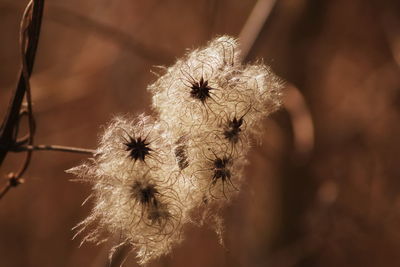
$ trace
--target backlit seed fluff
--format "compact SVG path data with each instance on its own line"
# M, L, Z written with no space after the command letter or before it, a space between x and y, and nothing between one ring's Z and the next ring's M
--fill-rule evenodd
M185 218L183 218L184 212L179 194L172 185L177 182L173 178L175 163L169 152L171 148L163 139L163 124L155 121L149 116L140 115L135 119L127 116L123 117L116 117L105 130L94 158L89 162L67 171L78 176L78 180L91 183L93 191L91 197L94 201L94 207L90 216L76 226L77 234L87 232L82 241L91 241L99 243L108 239L108 232L121 237L122 241L131 245L137 251L139 262L144 263L148 260L169 252L173 243L179 242L181 238L181 233ZM132 157L132 140L144 140L138 149L148 153L140 153L138 158ZM147 149L143 149L143 143Z
M139 264L143 264L162 255L169 253L174 245L182 241L184 234L184 226L189 223L202 224L204 218L211 218L210 225L221 236L223 224L218 212L239 191L244 180L243 168L247 162L247 154L250 148L250 137L257 134L261 120L280 107L281 101L282 82L271 70L260 61L254 64L243 65L240 61L240 53L237 41L230 36L223 36L210 41L205 47L188 52L147 88L153 96L154 117L143 115L136 116L117 116L106 127L100 139L100 144L93 159L68 171L78 176L76 180L88 182L92 185L92 198L94 205L91 214L76 227L77 235L87 233L82 241L103 242L111 235L119 236L120 242L115 245L111 253L122 244L129 244L137 254Z

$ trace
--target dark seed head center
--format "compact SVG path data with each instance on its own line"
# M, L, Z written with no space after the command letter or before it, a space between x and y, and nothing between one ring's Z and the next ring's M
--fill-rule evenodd
M144 205L148 205L153 204L151 205L157 206L157 203L156 194L158 194L158 190L155 187L155 185L151 184L144 185L143 183L139 182L135 182L133 186L132 185L132 190L135 197L140 203Z
M243 118L238 119L235 117L230 121L228 122L226 128L223 133L225 138L234 143L237 143L239 138L239 134L241 131L241 127L243 123Z
M214 183L219 179L223 180L221 181L226 181L226 180L231 178L231 172L228 166L230 163L230 159L226 157L222 157L224 158L216 158L214 161L214 168L213 181Z
M146 156L153 150L149 147L149 143L145 141L147 140L145 139L140 138L142 137L134 138L130 137L130 138L129 142L125 143L126 149L126 151L129 151L129 155L134 161L139 160L144 161Z
M209 98L211 97L210 94L210 90L214 89L212 88L208 85L208 81L204 80L203 77L202 77L199 82L195 82L192 84L190 93L191 97L192 97L199 100L203 103Z

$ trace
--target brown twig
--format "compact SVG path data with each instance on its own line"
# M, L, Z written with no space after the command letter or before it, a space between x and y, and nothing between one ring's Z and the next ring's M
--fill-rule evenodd
M9 190L10 188L11 190L11 186L9 182L7 185L6 185L1 189L0 190L0 199L2 199L2 198Z
M21 21L20 36L20 44L22 61L19 81L15 90L5 118L0 129L0 166L13 146L17 143L18 130L20 121L22 101L26 96L27 106L27 111L29 126L29 134L27 140L28 145L32 145L35 131L35 127L33 115L29 80L32 73L37 49L41 26L44 4L44 0L30 0L28 3ZM8 192L11 187L14 187L21 183L21 177L26 170L30 162L32 152L28 151L24 163L21 168L17 173L10 173L8 176L8 184L0 190L0 199Z
M9 175L8 173L8 183L1 188L0 191L0 199L2 199L5 194L13 187L15 187L24 182L24 179L19 178L18 179L14 173L10 173Z
M304 160L308 158L313 149L314 145L314 126L311 114L303 95L301 93L296 87L292 86L288 86L286 89L284 101L284 105L286 109L289 114L291 119L294 136L294 144L295 152L294 156L299 160Z
M247 20L241 31L239 35L239 39L241 48L241 56L243 60L247 57L253 46L272 10L277 0L258 0Z
M30 23L25 23L28 36L26 47L24 54L23 66L20 73L20 77L16 88L15 89L4 120L2 123L0 130L0 166L8 153L10 147L14 145L15 140L14 135L19 123L20 112L23 100L26 90L26 78L29 78L32 72L37 48L44 4L44 0L34 0L33 5L32 14L29 18L24 16L24 19L30 19ZM30 6L32 1L29 1L28 7Z
M9 183L3 187L0 191L0 199L4 198L3 197L11 188L12 187L10 183Z
M42 145L35 145L19 146L11 150L14 152L35 151L50 151L69 152L73 153L90 154L95 154L97 150L88 149L73 147L57 145L46 145L40 144Z
M295 150L294 152L295 156L300 156L299 159L306 160L312 151L314 143L314 126L311 114L303 96L299 89L293 86L289 86L286 91L284 98L284 108L288 111L293 127L294 142ZM272 10L277 0L258 0L247 20L239 35L239 40L242 52L242 60L245 60L252 48Z
M30 25L32 14L33 1L31 0L28 4L24 12L20 28L20 36L21 62L22 68L21 72L23 76L25 84L25 89L27 106L28 122L28 127L29 131L28 138L28 144L31 145L33 144L35 131L35 126L32 107L32 101L30 83L30 75L28 71L27 61L25 56L27 47L29 40L28 32ZM32 152L28 151L26 155L24 164L19 171L15 176L16 179L19 179L24 173L27 169L29 165L32 156Z

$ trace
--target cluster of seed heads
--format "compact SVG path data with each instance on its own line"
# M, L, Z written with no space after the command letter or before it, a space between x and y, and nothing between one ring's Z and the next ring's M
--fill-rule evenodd
M76 227L77 234L86 233L82 243L86 241L102 243L112 234L121 238L113 250L123 244L130 244L137 254L139 263L144 264L150 260L170 252L173 246L183 240L184 226L189 223L201 224L210 222L219 234L222 230L218 210L228 202L239 189L243 181L242 170L246 163L246 156L250 147L250 136L258 133L258 126L262 119L279 107L282 83L266 66L259 62L252 65L242 65L240 61L238 45L235 39L227 36L222 36L208 43L206 47L192 51L165 70L156 81L147 88L153 96L154 116L141 115L134 117L128 115L115 117L105 130L94 158L87 162L68 171L78 176L77 180L91 183L93 188L91 196L95 205L90 215Z

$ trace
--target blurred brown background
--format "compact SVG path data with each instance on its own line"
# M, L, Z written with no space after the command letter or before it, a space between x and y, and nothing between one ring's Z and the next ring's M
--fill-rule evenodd
M262 58L279 75L299 89L310 112L315 130L315 145L311 154L297 153L294 145L296 110L282 110L264 122L265 134L261 145L255 146L250 155L250 165L247 169L247 182L239 196L225 211L225 247L220 246L212 229L187 228L185 241L173 250L173 254L152 262L151 266L400 266L400 2L371 0L278 0L247 59ZM197 47L218 34L238 36L256 1L230 0L174 1L156 0L141 1L69 0L47 0L39 48L32 81L32 87L37 128L36 143L57 144L94 148L101 128L114 114L150 112L150 96L145 87L156 78L150 71L157 65L170 65L189 48ZM79 248L80 239L72 240L72 228L89 213L90 205L80 206L90 191L89 186L70 182L64 171L85 159L82 155L57 152L35 152L29 171L25 175L26 183L8 193L0 202L0 266L10 267L19 266L108 266L107 254L111 244L97 247L88 243ZM18 0L0 0L0 119L4 116L19 71L18 36L20 18L27 1ZM7 173L16 169L23 155L10 154L0 170L3 185ZM124 266L137 266L132 254Z

